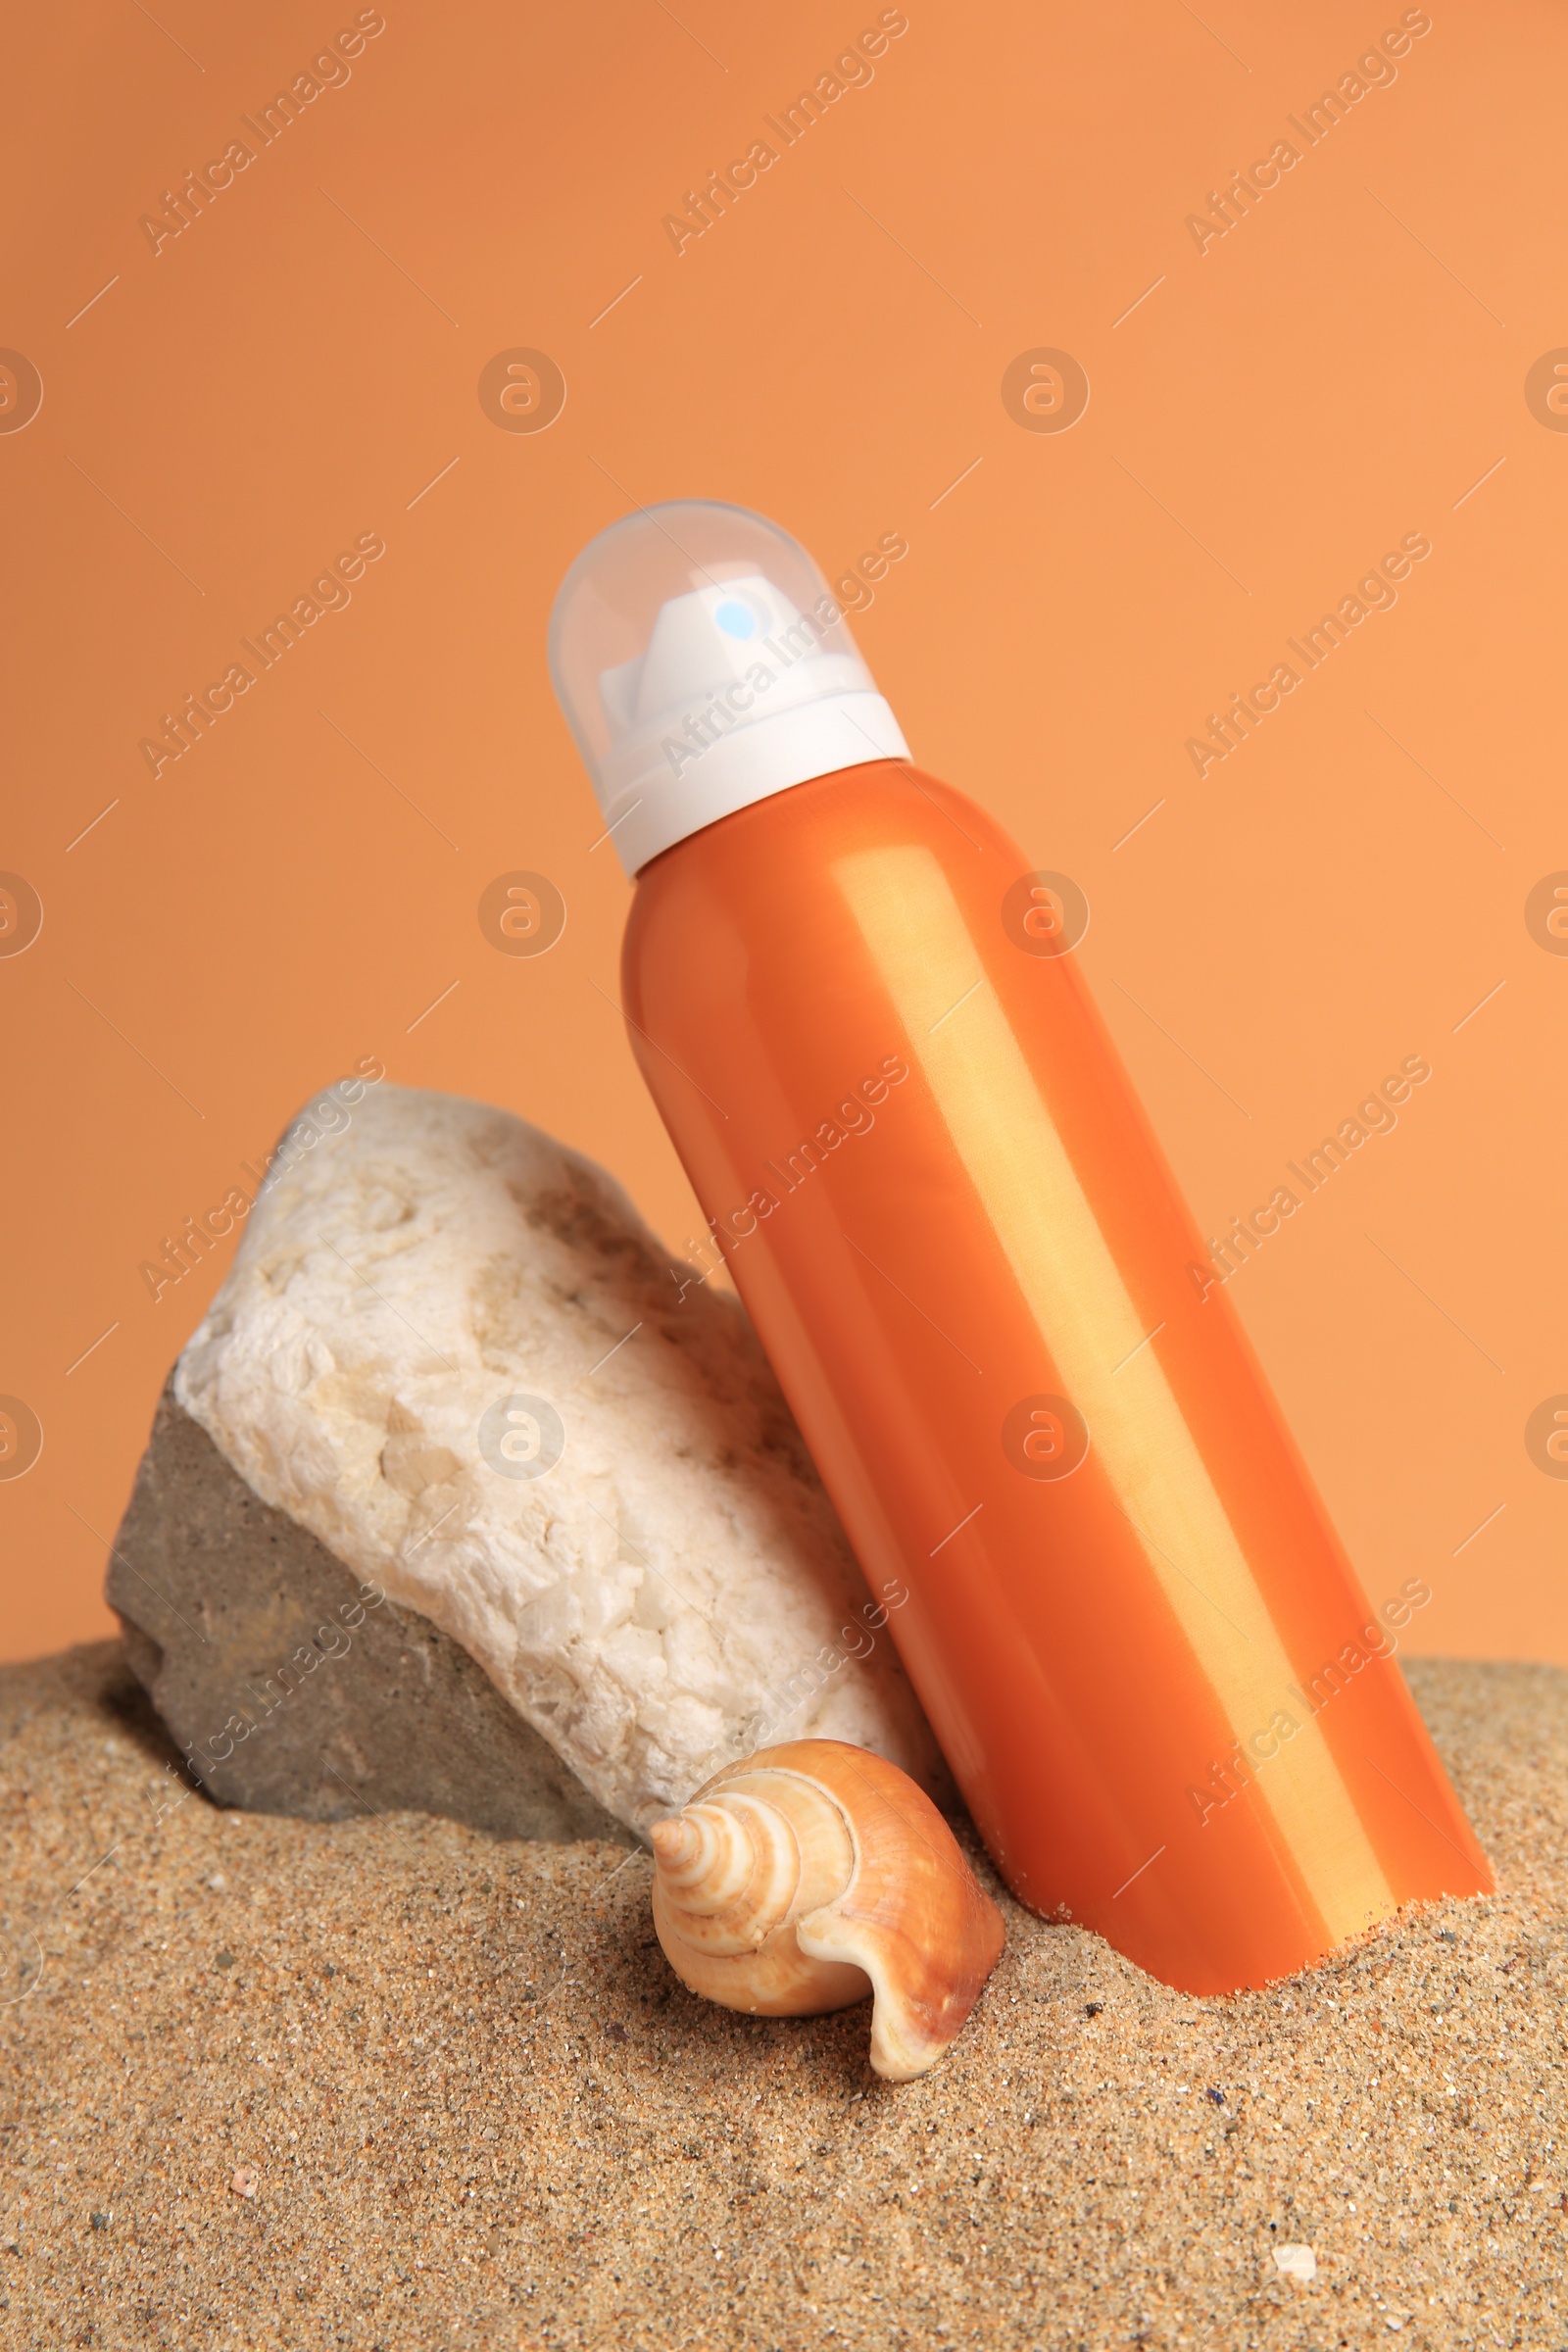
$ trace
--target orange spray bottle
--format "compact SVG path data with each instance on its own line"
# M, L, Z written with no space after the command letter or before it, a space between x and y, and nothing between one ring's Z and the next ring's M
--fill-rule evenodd
M1091 1927L1153 1975L1192 1993L1224 1992L1292 1973L1407 1902L1488 1889L1492 1876L1391 1656L1407 1600L1371 1608L1314 1490L1084 982L1075 953L1087 910L1065 877L1037 871L979 807L915 768L820 572L800 545L760 515L709 502L676 502L626 517L587 547L563 583L552 624L552 671L636 895L623 950L623 999L634 1052L710 1223L709 1264L727 1263L874 1591L908 1594L886 1621L993 1859L1023 1903Z

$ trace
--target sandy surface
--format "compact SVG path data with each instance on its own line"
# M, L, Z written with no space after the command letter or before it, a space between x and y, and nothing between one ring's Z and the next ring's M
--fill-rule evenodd
M0 1673L0 2341L21 2346L755 2346L1308 2347L1377 2344L1567 2347L1568 1676L1544 1667L1416 1664L1410 1677L1501 1879L1497 1897L1416 1916L1309 1978L1227 2003L1175 1996L1081 1932L1033 1922L1004 1897L1009 1946L971 2025L932 2076L896 2089L868 2074L864 2012L806 2022L746 2021L700 2003L672 1981L648 1926L648 1863L608 1846L523 1847L413 1815L337 1827L220 1812L181 1788L106 1645ZM1276 2247L1315 2249L1309 2284L1281 2274Z

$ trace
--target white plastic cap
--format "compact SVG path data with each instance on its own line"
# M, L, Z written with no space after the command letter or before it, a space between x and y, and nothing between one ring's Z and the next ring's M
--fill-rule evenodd
M592 778L606 824L629 876L677 841L742 808L817 775L883 758L908 759L907 746L887 703L877 692L827 583L808 554L776 524L744 509L716 502L673 501L629 514L598 535L575 560L557 596L550 628L550 662L554 686Z

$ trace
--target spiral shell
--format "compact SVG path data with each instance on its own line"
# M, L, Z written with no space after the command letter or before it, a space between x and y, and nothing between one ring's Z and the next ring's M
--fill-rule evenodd
M960 2030L999 1955L1005 1937L1001 1915L978 1885L939 1811L905 1773L872 1752L833 1740L803 1740L765 1749L716 1775L683 1810L653 1824L655 1929L670 1965L692 1990L730 2008L767 2016L818 2014L873 1997L870 2064L886 2080L906 2081L927 2070Z

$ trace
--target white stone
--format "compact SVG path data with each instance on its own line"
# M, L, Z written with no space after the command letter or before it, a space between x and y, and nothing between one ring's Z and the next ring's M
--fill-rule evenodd
M255 1493L313 1533L339 1560L455 1637L610 1811L635 1829L684 1800L721 1765L778 1738L833 1737L874 1748L933 1787L943 1771L931 1735L743 1309L671 1262L606 1172L506 1112L455 1097L373 1086L310 1150L303 1121L255 1202L233 1266L175 1370L175 1396ZM518 1395L555 1409L565 1442L545 1473L523 1476L540 1414L518 1419L481 1453L481 1417Z

